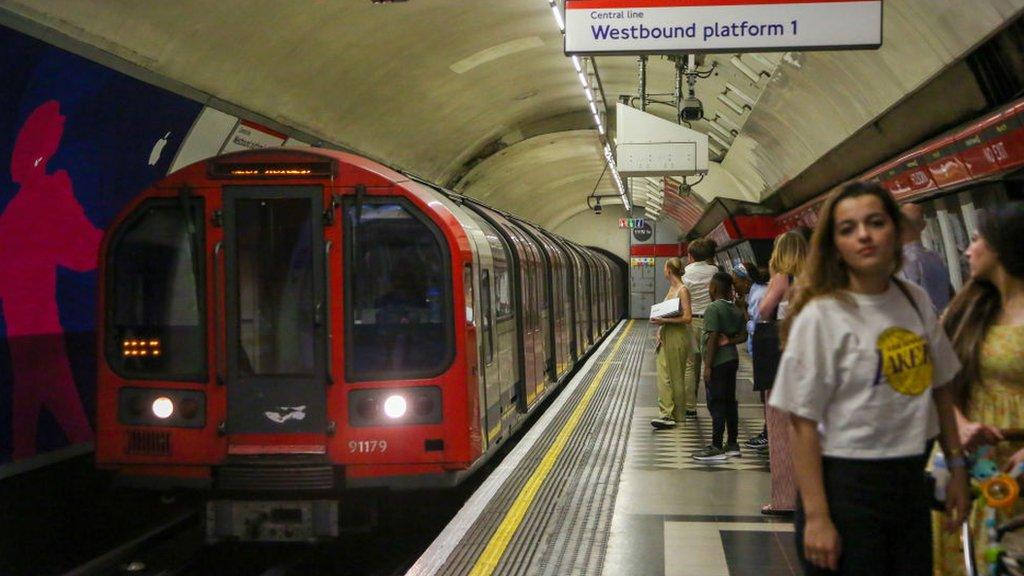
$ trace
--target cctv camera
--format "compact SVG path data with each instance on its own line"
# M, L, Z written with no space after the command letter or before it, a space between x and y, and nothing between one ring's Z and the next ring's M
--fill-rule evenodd
M692 96L682 100L680 106L679 117L681 121L694 121L702 119L704 116L702 101L697 98Z

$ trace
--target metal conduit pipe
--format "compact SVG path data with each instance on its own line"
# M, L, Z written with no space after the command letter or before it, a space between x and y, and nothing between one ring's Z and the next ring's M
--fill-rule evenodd
M647 56L640 56L638 60L639 72L639 85L640 107L642 111L646 110L647 101L646 86L646 74Z

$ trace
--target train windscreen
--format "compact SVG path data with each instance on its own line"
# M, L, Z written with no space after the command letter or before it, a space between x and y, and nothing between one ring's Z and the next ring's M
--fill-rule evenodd
M149 200L128 220L111 242L107 270L107 315L106 348L108 361L114 370L126 377L201 380L205 378L205 338L202 282L203 244L203 204L199 198L184 203L174 200Z
M357 205L354 201L346 204L345 234L346 318L346 377L350 381L405 379L437 376L450 365L454 357L454 328L452 319L451 290L452 281L446 242L437 227L404 201L372 199Z

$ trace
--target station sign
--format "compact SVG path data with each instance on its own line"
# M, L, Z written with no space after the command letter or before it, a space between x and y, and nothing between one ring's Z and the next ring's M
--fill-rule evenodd
M632 229L632 236L636 242L643 243L650 241L654 234L652 226L646 222L644 222Z
M641 218L620 218L618 221L618 225L619 229L630 229L643 228L646 224L645 219Z
M740 52L878 48L882 42L882 0L565 0L565 54L610 55L721 52Z

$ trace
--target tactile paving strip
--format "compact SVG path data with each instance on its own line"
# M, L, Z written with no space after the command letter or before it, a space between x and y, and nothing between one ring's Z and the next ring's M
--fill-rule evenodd
M616 352L613 345L606 349L525 460L535 465L522 467L514 472L437 573L442 574L464 574L470 572L516 498L590 386L604 363L608 368L570 439L534 498L519 526L494 569L493 574L583 574L600 573L620 474L624 463L636 386L645 344L650 336L647 322L628 322L622 329L630 331L612 336L624 339Z

